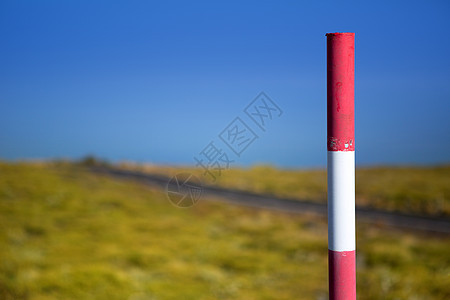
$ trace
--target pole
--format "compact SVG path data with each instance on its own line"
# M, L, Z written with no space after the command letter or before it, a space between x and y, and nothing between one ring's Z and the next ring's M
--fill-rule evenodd
M354 33L327 33L327 150L328 168L327 172L328 188L328 239L329 283L329 300L356 300L355 236L355 159L354 152L355 148L354 131Z

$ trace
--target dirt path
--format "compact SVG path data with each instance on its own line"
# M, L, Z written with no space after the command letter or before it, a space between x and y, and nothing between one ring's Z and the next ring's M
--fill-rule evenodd
M222 188L214 186L203 186L203 199L213 198L234 204L274 210L292 213L311 213L319 215L326 216L328 207L324 204L304 200L281 198L271 195L258 194L232 189ZM392 212L383 211L360 207L356 207L356 214L357 221L366 223L379 224L407 229L450 234L450 219L425 217L423 216L409 215ZM170 178L161 175L122 170L111 168L95 167L90 169L96 173L106 174L112 176L123 179L135 180L156 186L166 190Z

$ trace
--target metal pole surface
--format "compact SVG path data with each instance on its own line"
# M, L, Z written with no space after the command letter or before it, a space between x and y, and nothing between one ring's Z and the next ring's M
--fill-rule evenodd
M328 160L327 164L328 194L328 244L329 266L329 300L356 300L355 233L355 157L354 120L354 33L327 33L327 140Z

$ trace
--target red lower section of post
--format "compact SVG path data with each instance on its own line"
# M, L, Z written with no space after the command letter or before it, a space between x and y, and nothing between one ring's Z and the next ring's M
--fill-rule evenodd
M328 250L329 258L329 290L330 300L355 300L356 296L355 255L355 251L336 251Z

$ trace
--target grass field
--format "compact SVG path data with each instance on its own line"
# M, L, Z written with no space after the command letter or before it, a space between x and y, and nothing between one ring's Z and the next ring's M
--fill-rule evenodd
M356 205L391 211L412 214L445 217L450 217L450 165L429 167L386 167L356 168ZM321 169L305 170L295 170L279 169L268 166L257 166L252 168L242 169L233 169L222 171L221 176L217 176L214 183L211 176L203 174L201 168L183 168L187 171L194 173L206 183L260 193L272 194L278 196L326 203L326 171ZM172 177L180 169L167 167L138 165L122 164L123 168L132 169L155 173L161 173Z
M318 217L292 215L239 207L203 200L190 209L176 208L170 204L163 192L132 182L120 181L92 174L80 167L69 164L33 163L0 163L0 299L327 299L327 237L326 220ZM450 240L448 236L434 236L359 224L357 232L358 299L450 299ZM304 195L317 194L317 200L323 196L319 190L324 173L317 171L317 182ZM278 187L275 182L272 188L254 186L255 190L289 192L283 187ZM241 173L265 174L276 171L255 169ZM425 190L433 195L449 195L447 189L437 191ZM244 178L240 187L245 188L254 184ZM315 182L314 176L305 176L306 182ZM236 181L229 180L222 185L237 185ZM292 191L300 188L293 185Z

